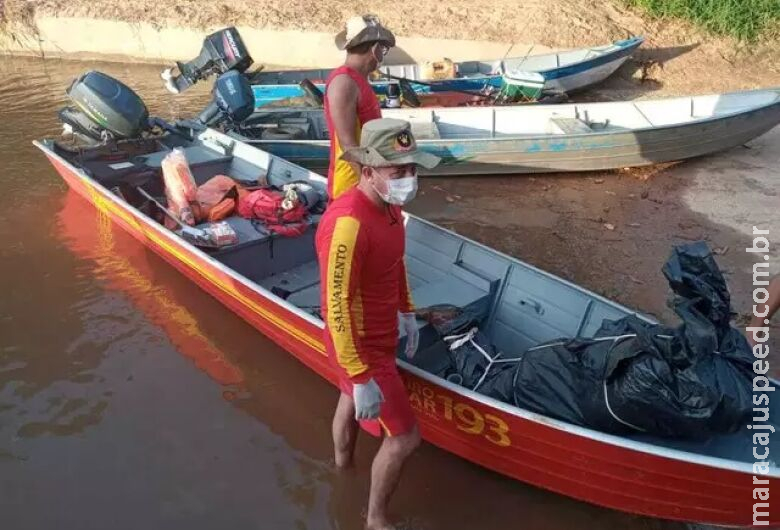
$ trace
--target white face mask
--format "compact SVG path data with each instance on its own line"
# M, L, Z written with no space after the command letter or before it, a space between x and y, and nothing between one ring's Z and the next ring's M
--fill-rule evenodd
M412 176L389 180L385 181L387 188L387 193L381 193L374 187L375 190L385 202L395 205L405 205L415 198L418 187L417 176Z

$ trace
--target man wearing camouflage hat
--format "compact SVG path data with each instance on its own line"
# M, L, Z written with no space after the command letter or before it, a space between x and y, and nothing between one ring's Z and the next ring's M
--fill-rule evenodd
M372 465L367 525L369 529L388 529L387 506L391 494L398 482L403 464L419 443L420 438L414 414L396 364L396 355L399 344L399 325L405 337L404 354L410 359L416 352L419 336L404 264L405 230L401 207L413 199L417 190L417 167L433 168L439 163L439 157L418 150L408 122L392 119L378 119L367 122L363 128L360 146L346 150L341 158L358 165L360 177L358 184L342 194L329 205L318 227L316 245L321 277L322 316L325 322L325 343L329 358L338 377L341 394L332 423L336 466L345 467L351 463L359 425L376 436L383 434L384 438Z
M387 53L395 44L395 37L388 29L384 27L375 15L363 15L350 18L347 22L345 30L338 34L335 40L338 48L347 52L345 63L330 74L326 82L326 94L324 104L324 111L331 140L330 161L328 176L328 194L331 200L358 183L360 179L353 164L340 158L343 151L358 145L362 126L370 120L381 118L381 110L376 96L368 80L369 74L378 68Z

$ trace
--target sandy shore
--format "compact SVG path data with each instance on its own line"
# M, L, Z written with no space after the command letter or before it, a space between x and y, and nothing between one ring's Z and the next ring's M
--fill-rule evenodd
M643 16L613 0L455 0L444 3L433 0L419 0L411 4L391 4L353 0L336 0L318 5L315 11L308 0L260 0L243 4L219 1L179 0L103 0L97 3L80 0L5 0L0 6L0 51L71 58L136 59L158 62L187 59L198 53L203 36L210 30L229 25L239 25L256 63L296 67L329 66L339 63L342 54L332 45L332 38L349 15L365 12L375 12L399 37L399 46L388 62L402 62L439 59L445 56L456 60L542 53L549 50L600 44L633 34L644 34L647 42L604 88L590 95L598 99L618 99L715 92L780 85L780 42L764 42L748 47L730 39L707 36L686 22L654 20Z

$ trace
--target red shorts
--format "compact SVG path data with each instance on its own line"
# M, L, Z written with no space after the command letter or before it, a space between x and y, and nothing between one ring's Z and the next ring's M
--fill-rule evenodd
M400 435L410 432L416 424L416 418L410 403L409 398L402 379L394 365L393 368L372 374L373 378L378 385L384 397L384 401L381 405L379 419L371 420L361 420L360 425L365 431L375 436L383 434L388 437ZM339 385L341 392L353 397L352 387L353 383L343 371L339 371Z

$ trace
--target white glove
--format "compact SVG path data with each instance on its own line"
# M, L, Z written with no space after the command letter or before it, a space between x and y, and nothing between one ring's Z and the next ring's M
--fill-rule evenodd
M407 339L405 350L406 357L410 359L413 358L418 349L419 341L419 331L417 325L415 313L411 312L412 313L400 313L401 323L406 335Z
M356 420L366 420L378 418L380 411L380 404L384 401L384 397L378 385L372 377L364 384L353 384L353 398L355 406L355 416Z

